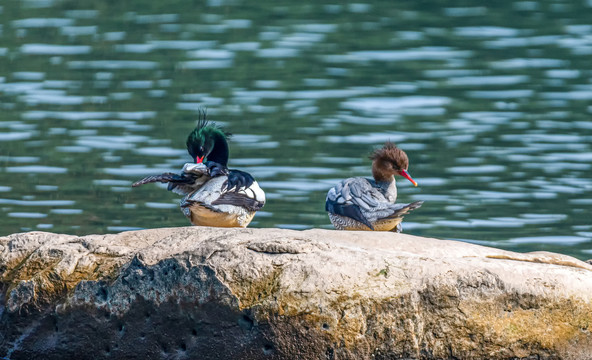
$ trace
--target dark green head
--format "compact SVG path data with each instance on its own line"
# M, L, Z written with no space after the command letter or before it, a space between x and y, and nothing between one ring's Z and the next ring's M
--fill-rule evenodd
M200 117L196 127L189 135L186 143L189 154L196 163L200 163L204 161L213 161L225 166L227 165L229 153L227 139L230 135L224 131L215 124L210 122L206 119L206 115L205 111L200 111Z

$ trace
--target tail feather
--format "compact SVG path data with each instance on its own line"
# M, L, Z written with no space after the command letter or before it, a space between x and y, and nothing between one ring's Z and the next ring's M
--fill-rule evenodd
M403 207L397 209L390 215L386 218L401 218L409 212L418 208L423 204L423 201L418 201L408 204L396 204L399 205L403 205Z

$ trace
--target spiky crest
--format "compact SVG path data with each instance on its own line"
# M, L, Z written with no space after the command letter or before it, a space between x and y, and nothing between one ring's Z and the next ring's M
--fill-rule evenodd
M407 170L409 163L408 157L404 151L397 147L393 142L387 141L383 147L375 150L370 156L369 158L373 160L377 160L382 159L391 162L397 168L401 170Z
M194 161L198 158L202 160L214 161L224 166L227 164L229 152L227 140L231 135L225 131L216 124L207 120L207 109L199 109L199 118L195 128L188 136L186 144L188 151Z
M387 141L383 147L375 150L370 156L373 161L372 173L374 178L378 181L388 181L396 174L400 171L408 169L409 161L405 152L397 147L394 143Z

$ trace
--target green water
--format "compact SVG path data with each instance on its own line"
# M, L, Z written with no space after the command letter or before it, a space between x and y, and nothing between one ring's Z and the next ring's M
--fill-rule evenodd
M463 2L376 1L352 4L213 0L206 2L170 1L3 1L0 10L0 235L33 230L78 234L117 232L130 229L189 225L177 207L178 196L154 184L131 190L130 183L146 175L180 169L189 159L183 145L201 107L207 107L210 119L223 124L233 135L230 166L251 172L266 192L269 201L252 223L253 227L281 227L299 229L330 226L323 207L326 191L342 177L370 176L368 153L388 139L397 142L410 156L409 172L420 184L416 189L404 179L399 181L399 202L425 200L423 207L406 217L404 232L423 236L464 240L520 251L550 250L585 258L592 257L592 171L591 71L592 27L589 23L590 1L571 3L544 1L501 1L485 7Z

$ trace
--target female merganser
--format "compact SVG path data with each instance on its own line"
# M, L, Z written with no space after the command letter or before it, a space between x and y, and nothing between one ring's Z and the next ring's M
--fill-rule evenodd
M409 162L406 153L389 141L381 148L374 151L370 157L373 161L372 172L374 180L360 177L350 178L343 180L337 185L328 191L325 208L334 227L338 230L368 230L401 232L400 224L404 215L410 211L419 208L424 201L419 201L408 204L396 204L397 190L394 175L401 175L417 186L417 184L407 172Z
M265 205L265 194L251 175L240 170L228 169L227 165L229 154L229 149L227 139L230 135L207 120L203 111L196 127L189 135L186 144L189 153L196 163L186 163L181 174L167 173L147 177L133 184L134 187L153 182L168 183L168 190L184 196L179 205L184 214L194 225L224 227L246 227L251 221L256 211L260 210Z

